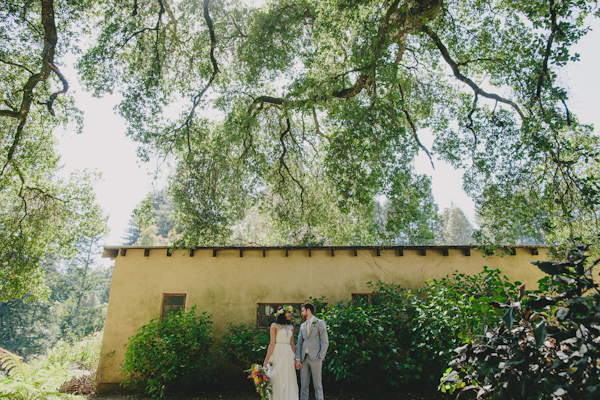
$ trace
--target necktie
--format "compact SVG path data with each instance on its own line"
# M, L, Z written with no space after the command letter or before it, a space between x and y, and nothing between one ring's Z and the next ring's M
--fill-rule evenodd
M310 330L310 321L307 321L307 337L309 336ZM308 354L308 346L306 349L306 353Z

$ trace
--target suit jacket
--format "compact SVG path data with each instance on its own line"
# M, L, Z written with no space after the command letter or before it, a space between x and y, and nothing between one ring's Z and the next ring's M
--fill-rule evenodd
M326 325L324 321L314 317L311 321L311 325L309 334L307 334L307 326L308 322L306 321L302 323L299 331L295 357L296 360L304 361L308 348L308 354L313 358L319 358L324 359L329 345Z

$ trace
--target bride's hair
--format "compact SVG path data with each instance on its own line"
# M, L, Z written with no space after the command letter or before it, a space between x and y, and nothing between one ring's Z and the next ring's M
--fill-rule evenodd
M286 317L286 312L284 311L283 313L279 313L279 311L283 310L283 307L280 307L277 312L277 317L275 322L278 324L283 325L292 325L291 320L288 320Z

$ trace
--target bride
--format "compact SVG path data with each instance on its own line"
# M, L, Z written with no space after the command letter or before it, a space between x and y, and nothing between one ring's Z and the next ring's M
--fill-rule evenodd
M278 309L276 322L271 325L270 334L270 342L264 364L266 366L271 362L268 374L270 378L272 386L272 391L271 400L298 400L299 394L295 364L295 346L293 334L293 326L291 323L291 317L293 308L290 306L284 306Z

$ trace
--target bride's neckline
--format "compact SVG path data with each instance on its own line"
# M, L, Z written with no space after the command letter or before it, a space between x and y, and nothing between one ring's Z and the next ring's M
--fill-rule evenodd
M272 327L273 326L274 326L278 329L288 330L293 330L293 325L281 324L273 323Z

